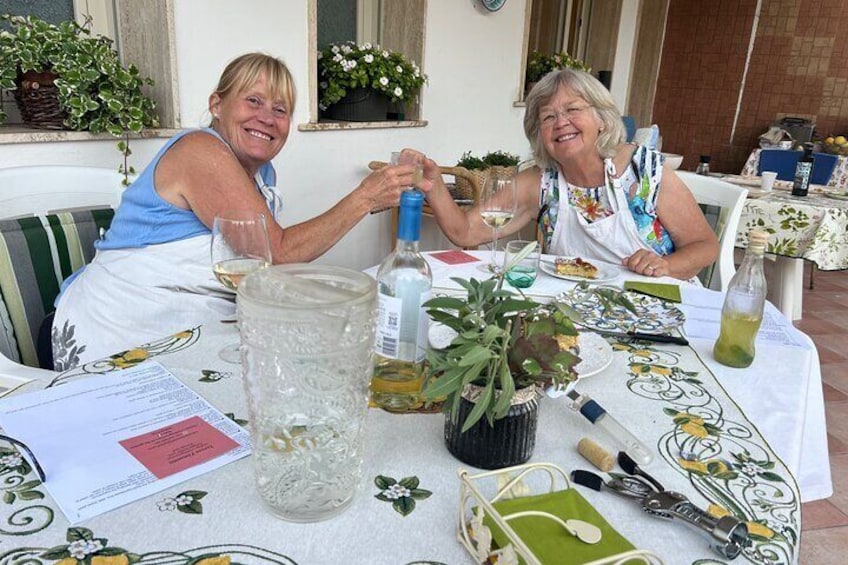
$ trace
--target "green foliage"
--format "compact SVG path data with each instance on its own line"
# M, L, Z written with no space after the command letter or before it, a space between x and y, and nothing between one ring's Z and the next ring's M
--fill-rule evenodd
M367 43L359 45L353 42L331 44L318 53L319 95L319 107L323 110L337 102L346 95L348 90L359 87L373 90L389 96L392 101L408 102L416 97L427 79L415 62L407 60L403 54L383 49L378 45Z
M456 165L460 167L463 167L469 170L483 170L488 167L482 158L472 155L471 151L464 152Z
M470 170L484 170L494 166L501 166L506 167L517 166L520 160L519 156L506 152L498 150L487 153L482 158L475 156L470 151L464 152L456 165Z
M131 152L127 141L129 133L139 134L145 127L158 127L158 121L154 102L142 93L142 85L153 85L152 79L142 77L135 65L123 66L110 39L100 36L93 36L88 28L71 21L63 22L57 26L34 17L13 16L7 14L0 17L10 25L12 32L0 32L0 89L10 90L16 88L15 81L19 73L50 71L58 76L54 83L58 90L59 105L67 115L63 124L70 130L98 133L107 132L116 137L124 137L125 142L118 147L125 159L120 171L126 175L131 172L126 161ZM0 123L5 122L6 116L0 108Z
M537 51L533 51L528 59L526 74L526 83L537 82L548 73L554 70L566 68L571 68L590 72L590 68L580 61L570 56L567 52L563 52L548 54Z
M483 387L483 391L463 424L462 431L469 429L485 415L490 424L507 414L516 390L531 385L546 386L550 384L563 385L577 378L574 368L580 360L573 352L559 344L556 336L576 336L577 332L568 317L556 308L546 306L502 288L503 273L485 281L452 279L466 289L466 297L437 297L425 303L428 313L434 321L453 329L457 334L445 349L428 351L428 366L424 389L425 396L431 400L445 397L444 409L454 417L458 414L462 392L466 385L473 384ZM532 245L527 246L526 253L532 249Z

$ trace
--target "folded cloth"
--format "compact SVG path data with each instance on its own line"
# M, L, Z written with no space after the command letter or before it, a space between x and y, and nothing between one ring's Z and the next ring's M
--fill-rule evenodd
M599 528L602 533L601 541L596 544L588 544L581 541L563 529L561 525L549 518L534 516L519 517L509 521L509 525L531 550L542 564L564 563L585 563L633 550L636 548L612 527L597 510L574 489L572 488L545 494L504 500L492 504L503 518L518 512L531 510L549 513L565 521L572 519L582 520ZM483 523L491 530L493 539L500 547L504 547L512 541L486 516Z
M681 303L681 294L679 285L664 283L656 283L640 281L625 281L624 285L624 289L638 293L656 297L670 302L677 303Z

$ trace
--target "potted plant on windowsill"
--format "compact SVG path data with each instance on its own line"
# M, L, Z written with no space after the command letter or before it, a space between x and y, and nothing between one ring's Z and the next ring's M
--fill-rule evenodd
M54 25L34 17L13 16L7 14L0 17L10 25L11 32L0 32L0 89L13 90L25 124L36 128L65 129L95 133L107 132L114 136L124 138L117 145L124 158L119 170L126 177L135 170L128 165L130 133L139 134L145 127L158 127L154 102L143 94L142 85L153 85L152 79L142 78L135 65L123 66L109 38L92 35L87 27L68 21ZM6 116L0 108L0 124L5 122Z
M427 79L415 62L409 60L401 53L387 50L369 43L357 44L352 42L330 44L318 53L319 93L319 107L324 118L348 121L386 121L390 103L405 104L415 99Z
M571 68L590 72L590 68L582 62L572 57L566 52L561 52L548 54L537 51L533 51L528 58L525 79L525 95L530 92L537 82L549 72L565 68Z
M437 297L424 304L433 321L453 329L457 334L446 348L430 350L424 388L425 399L434 400L445 398L445 441L450 452L463 462L482 468L499 468L523 463L531 456L535 443L539 388L551 385L563 386L576 378L575 366L580 362L577 349L577 332L568 316L555 305L545 306L503 288L503 273L485 281L453 279L466 290L466 297Z

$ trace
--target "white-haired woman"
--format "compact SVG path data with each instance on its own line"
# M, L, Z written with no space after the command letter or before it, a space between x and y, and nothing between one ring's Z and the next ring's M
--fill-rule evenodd
M536 164L517 175L518 201L516 216L500 232L505 235L513 234L530 222L537 222L548 253L619 263L638 274L689 279L717 259L719 247L717 238L688 189L672 170L663 166L661 154L648 148L624 143L624 128L620 113L607 89L587 72L567 69L550 73L539 82L527 98L524 127ZM491 240L491 228L483 223L477 207L464 211L454 204L439 176L434 162L428 161L425 166L426 181L423 186L442 231L455 245L470 246Z

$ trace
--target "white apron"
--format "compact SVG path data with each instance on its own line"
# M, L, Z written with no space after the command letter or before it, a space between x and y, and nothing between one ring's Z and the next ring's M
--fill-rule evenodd
M611 159L605 159L605 179L604 188L607 192L614 214L589 223L569 201L566 180L560 171L558 180L561 194L556 224L552 235L549 253L569 257L592 258L613 264L620 265L623 259L640 249L647 249L653 251L639 234L635 220L630 212L625 192L621 185L621 179L616 177L614 164Z
M218 323L223 319L235 319L235 295L215 280L210 259L210 234L182 240L140 248L98 251L94 259L63 293L59 302L53 324L53 352L57 370L65 370L83 363L132 348L205 323Z

